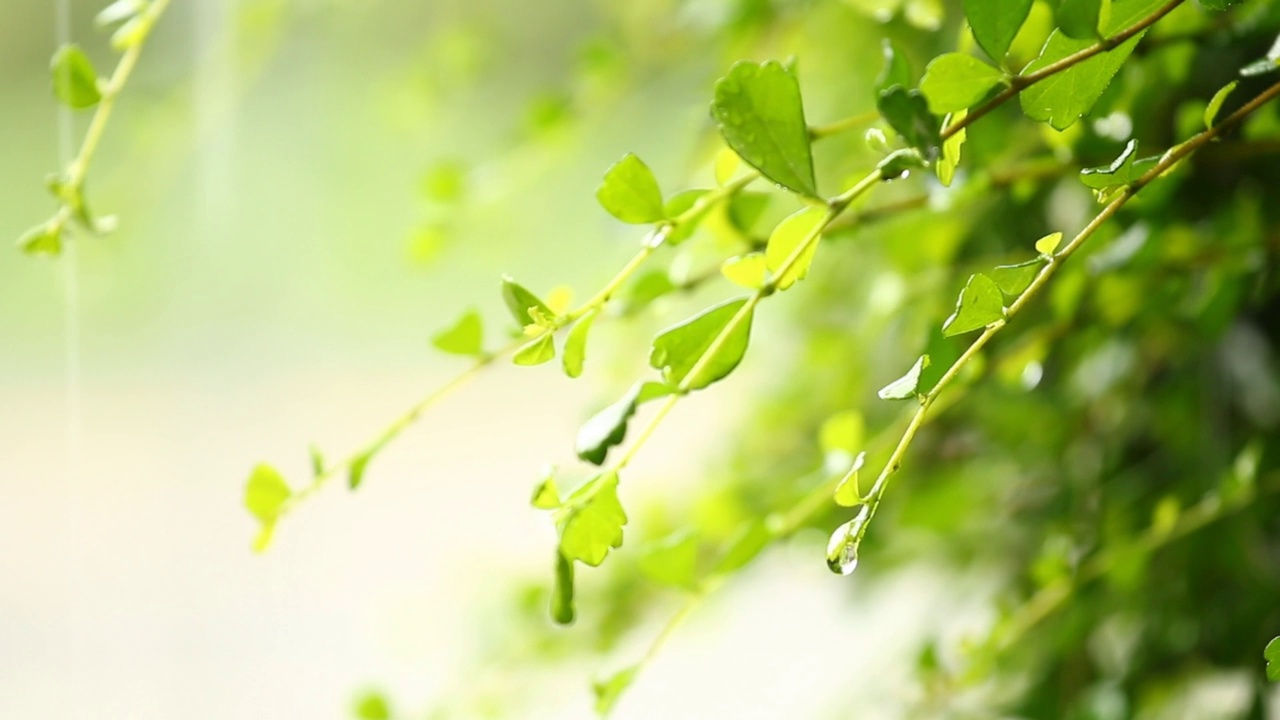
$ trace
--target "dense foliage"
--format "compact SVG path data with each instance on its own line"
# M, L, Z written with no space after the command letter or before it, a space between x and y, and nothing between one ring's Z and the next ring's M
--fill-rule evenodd
M597 710L608 713L682 620L770 548L815 528L829 538L825 561L834 572L875 578L889 568L925 561L995 577L994 620L963 645L941 636L919 649L918 692L896 712L902 717L1197 717L1197 692L1224 677L1241 689L1221 717L1264 717L1278 705L1266 682L1280 676L1280 543L1280 391L1273 348L1280 342L1279 232L1280 144L1280 7L1265 0L964 0L793 1L739 0L697 30L736 60L710 88L709 145L687 190L628 153L605 171L596 199L618 221L637 226L638 252L608 283L576 305L562 288L542 295L507 276L500 281L508 319L467 312L433 338L438 350L467 358L470 367L351 455L333 462L313 449L313 479L294 485L266 463L252 470L244 501L262 527L255 544L265 550L284 517L337 477L354 490L375 477L375 457L444 394L499 360L532 367L558 360L570 379L589 374L596 356L643 356L651 369L585 422L573 443L583 466L550 470L533 488L532 503L557 528L546 577L516 593L495 661L516 665L607 652L678 592L682 601L648 653L596 680ZM734 455L710 478L654 509L628 506L629 466L687 395L731 391L752 363L752 412L724 433ZM88 157L54 185L59 214L22 240L27 252L57 253L70 222L98 230L80 194ZM67 48L54 61L55 89L68 106L108 109L118 84L101 89L84 57ZM592 328L644 316L669 323L650 342L605 349L592 344ZM358 704L361 718L390 717L387 700L371 695ZM440 714L478 712L461 691ZM164 6L157 0L137 12L149 22ZM434 176L441 193L453 186L447 173Z

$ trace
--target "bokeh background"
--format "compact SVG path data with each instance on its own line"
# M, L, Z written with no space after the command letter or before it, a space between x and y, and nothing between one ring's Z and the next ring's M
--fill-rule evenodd
M485 630L521 580L545 582L553 529L526 501L541 464L569 458L576 425L637 371L637 363L600 353L587 380L569 383L553 369L494 369L444 403L375 462L359 495L335 485L283 524L269 554L250 553L254 523L241 507L242 482L253 462L269 459L295 480L305 479L307 443L345 454L463 365L430 351L426 339L466 306L499 313L498 277L509 271L537 290L567 283L585 297L634 251L637 236L608 218L591 197L602 170L628 150L639 152L667 183L704 171L710 84L734 57L733 41L718 33L733 3L502 1L176 0L158 27L114 116L87 186L94 208L120 217L120 230L106 238L84 238L59 261L0 253L0 718L348 718L354 694L379 687L413 718L452 695L498 685L527 705L520 717L589 717L588 677L606 668L594 661L547 669L519 686L484 661ZM875 668L922 633L904 619L931 616L945 586L954 612L956 587L920 568L853 600L821 563L820 537L792 556L772 559L693 620L619 711L619 717L803 717L823 711L833 686L861 685L892 696L892 678ZM7 0L0 13L0 237L14 238L53 209L41 179L59 165L58 113L46 71L56 40L54 2ZM698 481L743 403L730 388L682 407L639 462L626 500L657 499ZM73 0L71 33L105 74L116 59L90 21L102 3ZM828 33L832 18L853 33L865 17L837 7L807 30ZM849 51L873 65L878 54L871 30ZM805 58L814 74L826 72L825 58ZM437 187L460 175L461 195ZM77 144L88 114L75 114Z

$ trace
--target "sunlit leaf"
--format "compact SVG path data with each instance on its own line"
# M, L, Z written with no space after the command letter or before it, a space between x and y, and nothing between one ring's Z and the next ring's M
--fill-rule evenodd
M573 561L569 559L561 552L557 550L556 555L555 579L550 608L551 617L557 624L566 625L573 623L576 617L576 609L574 599L575 593Z
M959 53L946 53L933 59L926 68L920 87L926 98L930 112L941 114L967 109L987 96L991 90L1005 82L1004 74L998 69L970 55Z
M765 251L766 266L774 276L775 287L779 290L785 290L806 276L819 243L814 239L827 215L826 208L810 207L801 210L785 218L771 233ZM794 258L792 257L803 245L804 249ZM784 273L783 266L788 265Z
M63 45L57 51L51 61L51 71L55 96L66 105L74 109L82 109L94 106L101 100L97 74L91 62L82 50L77 45Z
M621 670L606 678L593 682L593 690L596 699L594 708L597 714L604 716L609 714L625 691L632 683L640 670L640 666L632 666Z
M514 364L522 366L535 366L551 361L555 356L554 334L545 332L519 348L512 358Z
M834 502L843 507L853 507L861 503L863 499L859 484L859 473L865 462L866 452L860 452L854 459L851 467L837 484L834 493Z
M817 197L808 127L806 123L799 85L794 75L780 63L773 61L760 64L745 61L737 63L715 85L712 113L726 142L738 155L771 181L803 195Z
M1051 256L1057 249L1063 238L1063 232L1053 232L1037 240L1034 245L1036 251L1045 256Z
M354 704L354 716L359 720L391 720L392 714L389 702L384 695L378 692L371 691L363 694L357 698Z
M940 183L945 187L950 186L961 159L961 151L967 137L967 128L962 128L955 132L943 142L941 154L936 164L936 173ZM943 131L957 123L961 122L969 113L966 109L947 115L943 123Z
M944 336L949 337L981 329L1004 318L1003 300L1000 288L992 279L982 273L972 275L961 293L954 313L944 322L942 330Z
M1104 5L1109 5L1109 0L1059 0L1055 15L1055 22L1058 28L1067 38L1093 40L1099 37L1100 25L1104 20Z
M459 317L455 324L434 336L431 341L433 346L442 351L448 353L466 356L479 356L484 354L483 343L483 322L479 313L474 310L469 310Z
M614 473L608 473L590 481L573 493L556 513L556 523L560 538L560 549L564 558L581 562L594 567L601 564L611 548L621 547L623 540L623 529L628 519L617 497L618 476Z
M767 262L764 253L758 252L754 252L732 257L724 261L721 266L721 272L724 277L740 287L753 290L758 289L764 285L768 276Z
M1264 656L1267 662L1266 671L1267 678L1272 682L1280 682L1280 637L1276 637L1268 643L1264 651Z
M666 382L673 386L683 385L690 390L701 389L726 376L740 363L749 343L753 311L740 314L747 302L745 298L727 301L712 307L687 320L664 331L654 339L649 358L650 366L661 371ZM689 376L707 353L712 353L695 376Z
M1131 184L1139 178L1159 160L1156 156L1140 159L1136 157L1137 140L1130 140L1121 154L1110 165L1080 170L1081 181L1090 188L1102 191Z
M508 276L504 276L502 280L502 294L504 302L512 315L521 328L535 323L535 319L529 310L534 309L546 317L554 317L555 313L538 297Z
M535 509L551 510L560 506L561 502L555 478L553 472L548 470L540 481L535 485L531 499L531 504Z
M1216 118L1227 98L1237 87L1238 81L1232 81L1218 90L1214 95L1206 107L1204 114L1204 123L1206 128L1211 128Z
M656 222L665 218L663 198L658 182L649 167L634 154L629 153L608 169L596 194L598 201L613 216L626 223L641 224Z
M41 255L56 256L60 254L62 249L62 229L60 225L46 223L29 229L17 240L17 246L25 255Z
M564 371L569 378L577 378L582 374L586 355L586 349L589 332L592 324L598 314L598 309L589 312L578 320L571 328L564 343L562 359Z
M99 27L106 27L110 25L128 20L139 14L146 6L145 0L116 0L101 11L95 16L95 24Z
M997 266L992 271L990 277L1005 295L1011 298L1017 298L1030 284L1044 265L1039 259L1013 265Z

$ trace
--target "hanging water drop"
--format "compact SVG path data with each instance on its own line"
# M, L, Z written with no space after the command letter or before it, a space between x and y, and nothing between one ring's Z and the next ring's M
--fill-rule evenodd
M832 533L827 549L827 563L830 570L835 573L846 576L852 573L857 567L859 546L865 531L865 527L870 515L870 505L863 504L854 518L840 526Z

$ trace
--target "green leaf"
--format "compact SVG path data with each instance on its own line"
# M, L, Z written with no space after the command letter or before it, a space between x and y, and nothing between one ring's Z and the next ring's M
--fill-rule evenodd
M1278 36L1264 58L1249 64L1240 69L1239 74L1245 77L1252 77L1272 72L1280 68L1280 36Z
M98 88L97 74L91 62L81 49L75 45L64 45L57 50L51 61L51 69L54 93L57 98L66 105L74 109L82 109L94 106L101 100L101 94Z
M536 324L534 316L530 314L530 309L534 309L545 317L554 317L555 315L544 302L531 292L508 276L502 276L502 293L503 299L510 312L522 329L532 324Z
M562 625L568 625L573 623L576 617L576 610L574 600L574 569L572 561L564 556L561 552L557 551L556 555L555 580L550 609L551 616L556 623Z
M264 525L274 523L278 518L282 508L292 495L292 491L282 476L270 465L263 463L254 468L246 484L244 498L245 508Z
M62 226L51 223L45 223L32 228L25 232L17 241L17 246L25 255L41 255L56 256L60 255L62 247Z
M468 310L456 321L454 325L433 337L431 341L433 346L446 353L468 356L480 356L484 354L483 345L483 322L479 313L474 310Z
M311 467L313 478L317 478L325 472L326 466L324 457L319 448L315 444L311 444L308 448Z
M919 388L921 372L928 366L930 361L928 355L922 355L903 376L883 387L878 393L878 397L885 400L899 400L908 399L916 396Z
M725 575L734 572L748 564L764 550L774 538L774 534L762 520L752 519L738 530L728 543L728 547L716 566L716 574Z
M381 446L375 446L362 452L353 459L348 468L348 485L350 490L356 490L362 484L364 475L368 465Z
M1059 30L1067 37L1075 39L1094 40L1099 38L1100 26L1104 10L1104 0L1060 0L1055 13L1055 22Z
M991 278L1005 295L1011 298L1015 298L1023 293L1039 272L1043 264L1041 260L1037 259L1018 264L999 266L995 267L991 274Z
M793 73L775 60L760 64L745 61L736 63L715 85L712 113L726 142L739 156L758 170L768 179L795 192L811 197L818 197L812 159L809 132L805 119L799 84Z
M608 169L596 194L598 201L611 215L624 222L634 224L645 224L660 221L666 217L661 190L657 181L649 167L634 154L629 153Z
M702 389L728 375L740 362L748 346L753 312L749 311L739 318L739 312L748 303L745 297L724 302L662 332L653 341L649 359L651 367L660 370L667 384L687 390ZM689 375L705 354L713 351L713 355L696 376ZM724 341L716 342L722 333L726 335Z
M949 187L954 178L955 173L961 159L961 151L967 136L967 128L962 128L943 141L941 154L936 165L936 173L941 184L945 187ZM947 115L943 123L943 130L963 120L968 114L968 110L961 110L957 112Z
M920 88L927 100L929 110L934 113L943 114L966 109L984 99L992 89L1005 82L1005 76L1000 70L970 55L959 53L947 53L937 57L930 62L921 81Z
M912 86L913 82L909 65L905 56L897 46L887 38L883 38L882 43L882 52L885 64L875 83L877 95L894 86L908 88Z
M735 284L746 289L756 290L763 286L768 277L768 268L765 254L758 251L729 258L721 266L721 272L723 276Z
M1016 35L1029 14L1033 0L963 0L964 12L976 40L989 57L998 62L1002 61Z
M566 338L563 349L562 361L564 370L567 376L571 378L576 378L582 375L586 354L586 348L589 332L592 324L599 312L598 308L589 312L579 319L571 328Z
M1206 9L1214 11L1224 11L1230 7L1240 2L1240 0L1199 0L1199 4Z
M658 541L647 544L637 555L638 567L649 579L660 585L679 589L692 590L698 586L697 567L698 544L696 536L684 529Z
M865 465L866 452L860 452L854 459L851 467L838 483L834 492L834 502L843 507L853 507L862 503L863 499L859 485L859 471Z
M823 453L825 465L830 472L841 471L851 463L862 445L865 432L865 424L862 414L856 410L846 410L833 415L824 422L819 431L819 446Z
M785 218L772 232L767 243L765 253L766 266L774 276L774 284L778 290L785 290L806 276L819 243L813 238L820 231L827 214L826 207L808 207ZM807 246L790 264L783 273L783 267L797 250L807 242Z
M542 478L534 488L531 499L531 504L535 509L552 510L558 508L561 504L558 490L553 471L547 470Z
M390 720L392 716L390 706L384 695L378 692L371 691L365 693L358 697L354 705L354 716L360 720Z
M1269 642L1264 651L1264 656L1267 661L1266 674L1269 681L1274 682L1280 682L1280 636Z
M1211 128L1216 118L1227 98L1235 89L1238 85L1238 81L1232 81L1218 90L1214 95L1206 107L1204 114L1204 123L1206 128Z
M672 228L667 231L666 244L673 246L679 245L693 235L693 234L715 204L705 204L689 217L684 218ZM692 209L698 201L710 191L702 189L690 189L677 193L667 200L665 206L665 216L674 220Z
M628 423L640 405L648 401L671 394L674 390L667 385L655 382L641 382L634 385L622 398L598 412L582 425L577 434L575 448L577 455L583 460L600 466L607 457L609 449L622 443L625 438Z
M1130 140L1119 157L1109 165L1080 170L1081 181L1090 188L1101 191L1105 191L1111 188L1129 185L1137 180L1158 161L1158 157L1136 159L1137 140Z
M566 560L576 560L593 567L600 565L607 556L610 549L621 547L623 540L623 529L628 519L617 497L618 475L610 472L591 480L572 494L566 503L556 514L556 523L560 538L560 550Z
M1063 237L1063 232L1055 232L1046 235L1036 241L1034 245L1035 249L1044 256L1052 256L1060 244Z
M95 24L100 28L106 27L116 23L128 20L139 14L145 7L145 2L141 0L116 0L97 14L95 18Z
M1100 53L1065 70L1032 85L1020 92L1020 101L1025 114L1035 120L1047 122L1056 129L1064 130L1090 111L1146 31L1143 30L1112 50ZM1056 29L1048 38L1039 56L1021 72L1029 74L1087 48L1096 41L1071 39ZM1107 36L1131 26L1160 4L1159 0L1116 0L1112 6L1111 18L1105 31Z
M678 289L666 270L651 270L641 275L628 286L623 296L626 310L629 314L642 310L656 300Z
M940 140L938 119L930 113L927 99L919 90L909 90L901 86L894 86L879 94L877 107L881 115L908 145L917 149L926 157L933 158L937 153Z
M1000 288L992 279L980 273L970 277L957 302L956 310L943 324L942 333L946 338L980 329L1004 318L1003 301Z
M593 682L593 691L595 695L595 710L597 714L604 716L610 713L627 688L632 684L640 669L640 665L634 665L621 670L606 678Z
M522 366L534 366L546 363L555 358L554 334L545 331L529 342L519 348L513 356L513 363Z
M907 177L912 169L928 167L928 163L922 158L918 150L910 148L895 151L881 161L877 166L882 180L889 181Z

